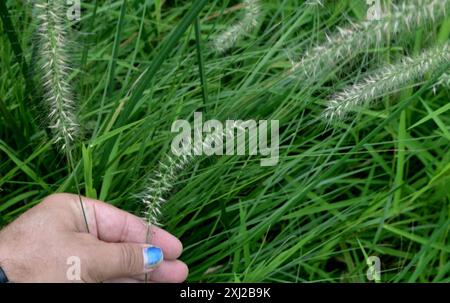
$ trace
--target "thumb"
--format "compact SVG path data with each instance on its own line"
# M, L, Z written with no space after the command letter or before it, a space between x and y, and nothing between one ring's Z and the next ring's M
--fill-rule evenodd
M160 248L155 246L129 243L106 243L104 242L99 244L91 251L90 256L91 262L88 263L87 273L90 278L95 281L103 281L111 279L133 276L149 272L151 271L163 261L163 252Z

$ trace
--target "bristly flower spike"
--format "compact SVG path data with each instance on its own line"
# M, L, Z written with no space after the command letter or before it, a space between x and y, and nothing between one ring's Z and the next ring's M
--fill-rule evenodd
M75 103L72 88L69 82L69 76L70 68L68 52L67 24L65 20L66 14L65 1L59 0L44 0L37 1L34 5L36 11L38 43L38 63L40 70L40 74L41 81L44 91L44 98L45 104L48 110L47 119L54 136L54 142L58 144L62 151L66 151L70 149L79 132L79 126L75 112Z
M346 28L340 28L333 34L327 35L327 41L313 48L305 53L299 62L294 63L287 74L302 77L318 76L318 73L328 70L327 67L335 66L337 62L350 58L357 50L365 50L374 46L379 46L388 42L390 38L397 36L403 33L408 32L428 23L437 22L444 19L450 9L450 0L413 0L409 1L405 1L398 7L394 5L392 13L388 14L384 14L380 20L372 20L354 24Z
M224 53L235 45L237 41L247 34L251 32L258 25L260 17L261 12L261 8L259 0L244 0L243 3L245 12L241 20L240 20L235 24L231 26L214 39L213 44L214 49L220 54Z
M309 1L305 2L306 5L313 6L322 6L322 7L324 6L322 0L307 0Z
M347 114L368 105L375 100L381 97L395 92L411 82L423 79L426 74L436 72L444 65L450 63L450 45L449 43L429 49L414 58L406 57L399 63L392 65L388 65L375 71L364 77L362 81L356 83L344 89L340 92L336 94L327 102L327 106L323 114L324 118L328 122L344 118ZM438 81L446 81L446 73Z
M161 208L166 201L174 187L181 173L190 167L199 156L207 149L212 149L208 142L201 140L198 142L193 142L191 149L186 147L181 151L179 156L171 155L166 155L164 161L160 162L157 170L149 175L144 182L144 188L141 193L137 195L141 203L146 208L143 216L149 225L161 225L160 221L162 213ZM223 148L223 139L229 138L234 136L234 129L239 129L242 133L246 130L238 123L234 123L230 129L226 129L212 138L216 142L222 142L222 144L214 147L214 149L219 148ZM198 129L194 129L195 136L201 137L202 133Z

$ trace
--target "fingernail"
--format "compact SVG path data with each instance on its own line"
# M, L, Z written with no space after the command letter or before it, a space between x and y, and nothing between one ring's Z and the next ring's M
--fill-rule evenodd
M144 263L144 269L146 270L154 268L157 265L164 259L162 250L158 247L154 246L150 246L143 249Z

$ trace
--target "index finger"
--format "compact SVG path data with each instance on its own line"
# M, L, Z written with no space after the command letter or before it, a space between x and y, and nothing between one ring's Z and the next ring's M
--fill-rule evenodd
M84 197L81 196L85 213L89 228L89 233L101 240L107 242L111 242L146 243L148 238L150 244L160 247L164 253L165 259L176 259L181 255L182 249L182 244L177 238L168 232L156 226L149 226L140 218L134 215L124 211L104 202ZM81 213L81 206L79 202L79 196L75 195L68 195L78 211L77 215ZM85 224L83 216L78 216L80 221L77 225L84 228L80 230L86 231Z

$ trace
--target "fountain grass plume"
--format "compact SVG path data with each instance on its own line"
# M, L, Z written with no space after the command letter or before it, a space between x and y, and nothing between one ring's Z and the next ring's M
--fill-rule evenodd
M386 14L379 20L364 21L364 22L352 24L346 28L339 28L336 33L327 36L327 41L322 44L318 45L307 51L299 62L294 62L286 74L290 75L299 72L301 76L309 77L317 77L319 72L327 71L329 67L335 66L337 62L350 58L359 50L363 50L388 43L390 38L395 37L402 33L411 32L412 30L424 25L442 20L446 17L450 7L450 0L412 0L410 1L405 1L399 6L394 6L391 14Z
M160 221L162 214L161 210L162 206L166 201L169 195L178 179L180 173L189 167L195 158L194 154L184 154L178 157L166 155L164 160L160 162L156 172L151 173L145 180L145 188L138 196L139 200L145 207L145 211L143 215L144 218L149 225L161 225Z
M446 71L438 78L437 82L433 84L432 89L434 94L436 94L438 89L441 88L450 88L450 71Z
M324 6L323 1L324 0L309 0L305 2L306 5L313 6L322 6L322 7Z
M355 111L361 107L365 107L375 100L383 96L396 92L407 84L424 78L426 74L438 71L441 66L450 63L450 44L446 43L427 50L414 58L404 57L401 62L393 65L388 65L368 74L360 81L344 89L336 94L327 102L327 106L323 115L328 122L343 118L349 113ZM445 76L441 76L443 82Z
M445 87L450 87L450 72L447 72L440 76L440 77L437 83L437 85Z
M201 140L197 142L194 140L192 147L184 145L183 149L179 153L179 155L172 155L166 154L164 160L160 162L157 169L145 178L143 189L137 196L141 204L145 206L145 210L143 216L146 221L149 225L161 225L160 221L162 216L162 207L169 197L179 179L180 174L188 169L198 160L202 153L209 154L213 154L213 152L208 153L204 150L212 151L211 141ZM237 122L234 122L231 127L223 130L218 134L212 134L210 139L215 142L222 142L219 145L214 147L214 150L224 148L223 139L234 138L234 129L240 130L240 135L245 135L245 128ZM201 131L194 128L195 136L202 137Z
M235 43L245 35L249 33L258 25L260 17L261 11L259 0L244 0L243 3L245 12L241 20L231 26L221 33L214 39L213 44L214 49L220 54L224 53L228 50L235 45Z
M67 28L65 1L59 0L43 0L33 2L37 21L37 38L38 48L37 52L38 56L37 63L39 70L39 74L44 92L44 97L45 105L48 109L47 118L49 125L54 137L54 142L64 151L69 150L79 133L79 127L75 110L75 106L74 95L69 80L70 65L69 61L68 50L69 41L67 37Z

